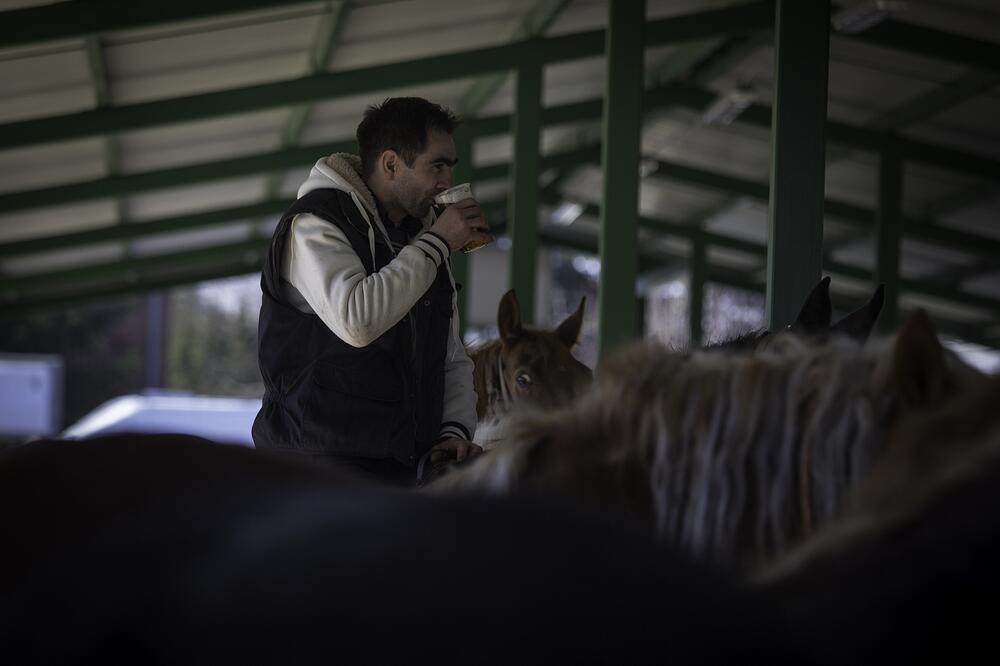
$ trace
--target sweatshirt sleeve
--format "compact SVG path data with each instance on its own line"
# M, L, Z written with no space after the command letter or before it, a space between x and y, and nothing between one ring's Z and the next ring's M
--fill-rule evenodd
M442 423L438 441L454 437L471 441L474 437L477 420L476 404L477 400L473 378L474 363L467 353L460 337L456 297L453 301L453 310L452 325L448 343L445 371L445 390Z
M450 251L444 240L430 232L425 232L411 244L404 247L390 263L371 275L366 275L365 267L341 229L310 214L299 214L292 222L286 259L283 263L282 274L327 326L341 339L354 347L365 347L399 322L433 283L439 266L448 259Z

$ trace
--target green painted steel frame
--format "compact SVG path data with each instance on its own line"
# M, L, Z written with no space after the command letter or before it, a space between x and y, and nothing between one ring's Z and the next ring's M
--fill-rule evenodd
M644 79L643 33L645 28L645 1L610 2L607 38L607 68L602 131L602 204L600 212L600 252L601 268L598 292L598 350L603 357L610 349L636 338L636 311L635 290L638 249L638 201L640 141Z
M766 318L770 329L775 330L793 322L804 299L820 276L822 260L825 146L824 132L826 124L829 57L829 0L778 0L775 27L775 99L771 132L772 151L769 206Z

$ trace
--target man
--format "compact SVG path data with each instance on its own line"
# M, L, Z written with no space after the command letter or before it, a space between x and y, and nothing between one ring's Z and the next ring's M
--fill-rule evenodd
M274 232L262 276L263 299L259 325L259 362L265 385L263 404L252 429L256 447L300 453L344 468L370 479L412 486L418 461L433 448L431 456L461 460L480 451L471 441L476 419L471 363L459 338L455 287L448 261L450 253L473 241L491 241L481 207L471 198L448 207L437 217L432 209L434 195L452 186L456 152L452 134L458 121L448 110L419 98L396 98L368 108L357 132L360 155L335 154L318 161Z

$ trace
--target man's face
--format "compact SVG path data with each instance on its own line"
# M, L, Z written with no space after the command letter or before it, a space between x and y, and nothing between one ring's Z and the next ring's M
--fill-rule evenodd
M426 149L416 157L411 168L400 159L398 163L399 167L393 182L393 191L400 206L411 216L422 218L428 214L435 195L453 185L453 169L456 163L456 150L454 140L448 133L438 130L429 130Z

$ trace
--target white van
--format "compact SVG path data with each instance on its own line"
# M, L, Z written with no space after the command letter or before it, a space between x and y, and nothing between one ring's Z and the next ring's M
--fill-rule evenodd
M63 432L61 437L69 439L81 439L116 433L180 433L198 436L221 443L253 447L251 432L252 423L261 406L261 400L157 391L148 391L141 394L119 396L103 404L82 418Z

